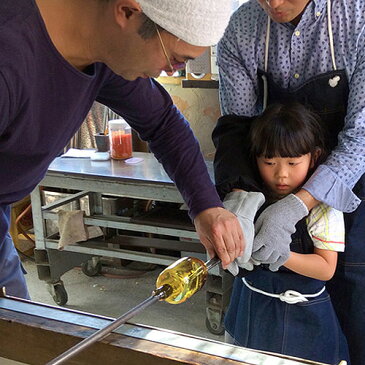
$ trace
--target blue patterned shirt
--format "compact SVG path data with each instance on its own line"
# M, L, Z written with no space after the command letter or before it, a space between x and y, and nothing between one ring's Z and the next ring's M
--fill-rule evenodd
M338 145L332 152L325 163L319 167L304 186L315 198L341 211L350 212L356 209L361 200L351 190L365 172L365 6L365 0L332 0L332 23L337 70L345 69L348 78L350 90L347 113L343 130L340 132ZM233 114L250 117L260 114L262 110L262 100L259 100L257 70L264 70L264 58L267 15L256 0L251 0L244 4L234 13L224 36L218 46L218 64L220 68L220 100L223 114ZM282 24L271 21L268 72L276 83L282 87L291 90L300 86L313 77L333 70L327 24L327 0L312 0L305 10L297 27L289 23Z

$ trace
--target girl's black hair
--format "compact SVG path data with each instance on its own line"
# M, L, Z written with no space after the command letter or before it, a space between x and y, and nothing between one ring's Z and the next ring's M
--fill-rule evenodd
M262 115L255 119L252 125L250 132L251 153L252 157L263 156L267 158L280 157L297 157L309 153L313 155L316 151L320 150L320 156L316 162L317 167L326 158L325 147L325 138L324 133L319 116L318 116L300 103L289 103L287 104L271 104Z

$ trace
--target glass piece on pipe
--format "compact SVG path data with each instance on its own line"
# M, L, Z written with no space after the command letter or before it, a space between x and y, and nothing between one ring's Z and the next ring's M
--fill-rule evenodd
M169 293L162 299L171 304L178 304L184 302L200 289L205 283L208 273L208 269L205 263L199 259L192 257L186 257L178 260L161 272L156 281L156 288L159 288L163 286L170 288Z

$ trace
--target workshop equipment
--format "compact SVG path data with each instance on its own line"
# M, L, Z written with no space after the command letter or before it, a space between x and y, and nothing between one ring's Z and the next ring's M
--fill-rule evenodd
M192 257L186 257L178 260L161 272L156 281L156 287L151 296L118 318L110 324L96 332L54 359L46 364L49 365L58 365L63 363L76 355L94 343L104 338L127 321L145 309L159 300L164 300L173 304L178 304L185 301L202 288L206 280L209 270L220 263L220 259L214 257L205 263L199 259Z
M75 365L139 365L143 364L154 365L212 365L222 364L231 365L325 365L312 361L294 358L285 355L264 353L260 351L234 346L224 343L167 330L139 324L130 324L126 323L108 336L106 340L98 342L69 362ZM95 331L106 326L112 322L113 318L38 303L7 296L3 296L0 289L0 364L4 358L31 365L43 365L62 352Z
M186 213L187 220L178 220L165 213L160 220L157 216L151 217L150 212L136 216L124 215L120 216L104 208L104 198L115 197L119 199L137 199L142 202L152 200L161 204L170 203L182 205L183 200L176 187L152 153L133 152L133 156L143 160L139 164L130 165L121 160L98 161L97 163L84 158L56 158L49 167L44 178L31 194L36 247L34 255L39 279L44 281L54 300L59 305L65 305L68 300L68 294L62 276L72 268L82 266L87 268L91 275L97 275L101 268L99 258L118 259L168 266L175 262L177 257L190 256L198 256L205 253L204 247L200 242L194 226ZM49 231L48 226L58 218L57 209L67 209L63 206L85 210L84 225L95 226L108 230L115 230L115 237L107 236L103 239L88 240L80 244L66 246L63 251L59 251L57 229ZM210 270L206 285L206 324L209 331L217 335L224 334L224 314L229 302L233 279L231 275L217 268ZM68 193L51 202L43 198L67 189ZM213 165L211 161L206 161L208 171L213 181Z

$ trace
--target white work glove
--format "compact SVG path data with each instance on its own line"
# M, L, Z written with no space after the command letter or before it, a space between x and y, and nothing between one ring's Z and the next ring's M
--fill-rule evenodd
M263 193L255 192L235 191L226 195L225 199L223 203L224 207L231 212L236 215L243 231L245 246L243 255L237 258L231 263L230 263L227 268L235 277L238 273L240 267L252 271L254 263L250 260L251 256L254 236L254 218L258 209L261 207L265 200Z
M266 208L259 216L255 224L255 231L256 235L253 244L252 258L260 263L269 264L270 271L276 271L289 259L290 251L291 235L296 231L295 227L298 221L305 217L309 213L307 208L300 198L293 194L291 194Z

